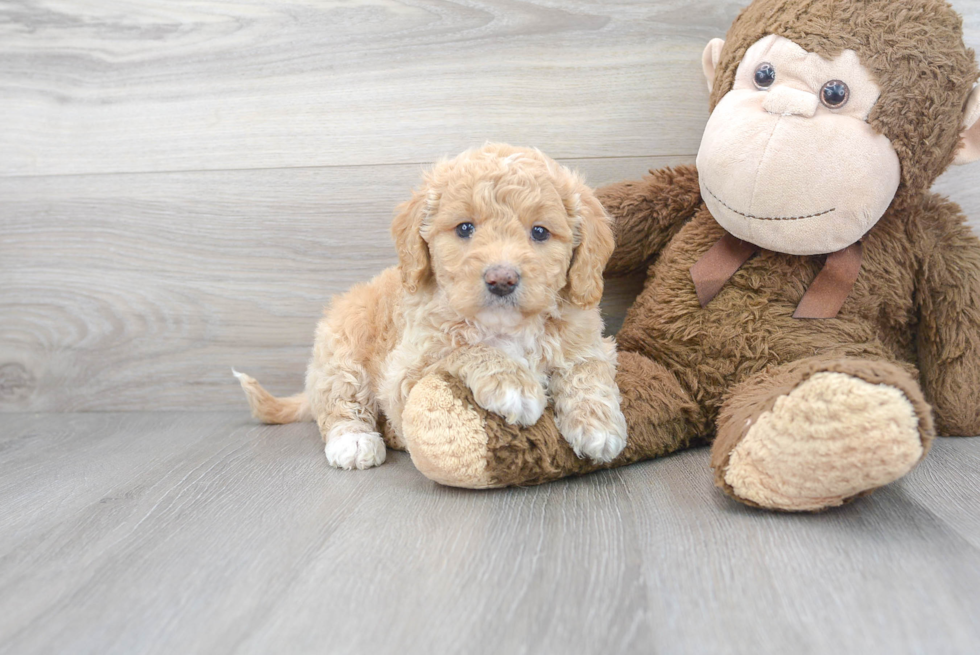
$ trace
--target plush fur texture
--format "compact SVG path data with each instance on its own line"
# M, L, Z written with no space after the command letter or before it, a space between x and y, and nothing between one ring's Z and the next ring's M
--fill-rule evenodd
M466 404L459 398L468 391L463 385L458 395L448 386L452 382L462 385L458 378L444 374L440 376L430 375L422 379L413 391L423 402L408 403L402 417L405 432L415 436L412 441L410 454L417 469L435 482L452 485L463 485L470 488L487 488L501 485L488 472L488 435L485 429L486 412L473 404ZM441 436L451 430L455 437L448 441ZM451 470L451 475L444 474Z
M631 441L613 467L711 440L716 483L727 493L747 504L782 510L816 510L846 502L902 475L925 454L934 435L980 435L980 407L974 392L980 385L980 243L965 224L960 208L927 190L953 160L960 145L968 98L978 73L972 52L963 47L959 16L939 0L756 0L735 22L722 49L712 89L712 108L732 87L736 69L747 48L768 34L778 34L829 60L852 48L871 72L883 93L867 119L875 131L888 137L901 162L901 184L888 210L862 239L864 257L859 277L835 319L794 320L794 310L824 264L825 255L794 255L763 250L742 266L707 306L700 307L689 270L725 233L704 205L694 167L653 171L645 179L605 187L596 193L614 219L617 245L606 272L611 276L646 271L648 279L619 332L619 382ZM498 484L533 484L596 468L575 458L561 442L547 412L532 429L516 429L486 415L486 479ZM472 406L464 386L446 376L440 384L418 389L408 403L420 409L414 425L433 441L454 439L445 419L423 409L436 406L423 391ZM835 394L847 390L851 409L863 416L849 416L834 403ZM449 468L440 472L440 481L467 487ZM808 434L825 439L824 447L805 443ZM867 435L867 419L878 427Z
M414 449L402 431L402 407L416 383L432 371L446 372L463 381L478 407L500 416L506 425L529 426L537 423L550 396L555 405L560 432L575 453L602 462L611 460L625 447L626 427L614 378L616 357L612 340L602 338L602 323L597 306L603 287L602 269L614 246L608 217L594 195L578 176L535 150L492 144L438 164L425 175L424 184L399 210L392 226L400 264L335 299L318 325L304 394L280 400L270 395L253 379L237 372L254 415L265 422L280 423L315 418L325 442L325 454L332 467L365 469L385 462L385 447ZM439 456L453 462L469 484L480 486L481 470L458 444L441 450ZM453 434L471 447L479 446L472 424L465 421ZM495 293L492 287L506 277L513 288L506 293ZM420 468L438 479L438 472L419 457Z
M749 378L732 390L717 419L717 435L713 445L711 462L717 486L747 504L785 510L818 509L841 504L900 477L928 451L934 432L932 413L908 367L893 362L819 356L786 363ZM795 429L776 431L771 421L761 436L756 430L754 451L769 450L767 465L754 464L756 477L766 479L765 494L739 495L732 482L748 477L745 471L731 471L731 456L766 417L771 417L779 403L782 425L795 420ZM823 385L823 399L810 397L803 405L792 397L816 378L830 382ZM885 411L885 416L905 418L909 409L915 414L905 423L883 424L870 418L869 414ZM840 411L841 403L830 394L851 393L845 403L859 410L854 417ZM866 439L868 428L879 432L878 439ZM917 429L919 448L909 434L912 427ZM883 394L888 400L886 409L881 407ZM917 455L910 463L908 452ZM822 494L813 493L822 484ZM812 443L820 437L824 444Z
M840 504L857 493L884 485L907 473L924 455L915 408L896 387L886 384L873 385L856 377L836 372L819 372L797 385L787 394L777 396L772 409L745 420L745 434L729 454L728 464L724 468L724 484L732 489L733 495L760 505L799 510L819 509Z
M670 372L649 359L630 353L620 353L616 381L622 390L622 410L630 429L627 446L612 462L604 463L579 457L561 435L555 423L553 408L549 406L535 426L523 427L508 424L499 417L479 407L460 378L444 373L425 377L412 391L404 412L406 438L411 442L410 451L417 467L431 479L446 485L471 488L536 485L568 476L588 473L599 469L616 467L667 454L685 446L701 443L690 426L698 419L698 410ZM472 428L480 425L481 435L475 435Z

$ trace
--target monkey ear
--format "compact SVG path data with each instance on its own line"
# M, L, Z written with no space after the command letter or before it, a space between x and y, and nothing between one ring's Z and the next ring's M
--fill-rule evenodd
M412 199L401 204L396 210L396 216L391 227L391 233L396 245L402 282L409 292L414 293L427 281L431 274L431 266L428 246L421 234L425 220L431 211L431 205L435 203L434 192L426 193L424 189L420 192L414 190Z
M713 90L714 79L718 65L721 59L722 50L725 44L725 40L718 38L714 38L709 42L704 50L702 58L702 63L704 75L706 79L709 93Z
M961 142L954 161L955 166L971 163L980 159L980 86L976 86L973 91L967 103Z

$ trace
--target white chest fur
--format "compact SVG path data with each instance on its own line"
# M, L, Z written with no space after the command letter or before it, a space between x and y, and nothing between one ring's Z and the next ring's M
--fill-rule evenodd
M405 312L405 328L398 343L386 359L382 380L378 390L378 402L398 435L401 431L400 415L409 394L414 386L434 365L457 349L469 346L481 345L494 348L527 367L546 388L549 369L548 318L544 316L528 318L512 311L490 311L482 313L473 322L420 308L413 308Z

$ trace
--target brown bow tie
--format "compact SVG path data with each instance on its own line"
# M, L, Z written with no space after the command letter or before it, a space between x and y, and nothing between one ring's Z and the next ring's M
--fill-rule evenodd
M799 319L819 319L836 317L845 300L850 293L861 269L863 251L859 241L842 250L829 254L823 268L803 296L792 317ZM739 239L727 233L701 257L690 270L698 298L702 307L708 304L742 265L761 248Z

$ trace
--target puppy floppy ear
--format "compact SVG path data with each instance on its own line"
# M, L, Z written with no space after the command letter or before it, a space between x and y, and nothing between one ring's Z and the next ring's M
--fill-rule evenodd
M399 205L396 210L396 216L391 227L391 232L398 254L400 271L403 284L409 292L413 293L426 284L431 276L431 264L428 246L422 235L425 223L437 200L434 196L434 192L428 192L424 191L413 191L412 199Z
M566 204L573 224L578 223L577 233L578 245L574 251L568 275L567 296L574 304L587 309L595 307L601 299L603 291L603 270L614 249L614 240L610 219L591 189L580 183L575 192Z

